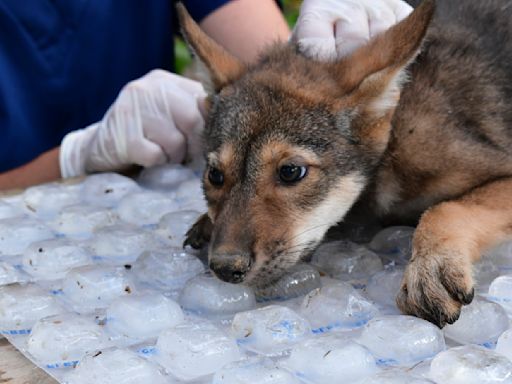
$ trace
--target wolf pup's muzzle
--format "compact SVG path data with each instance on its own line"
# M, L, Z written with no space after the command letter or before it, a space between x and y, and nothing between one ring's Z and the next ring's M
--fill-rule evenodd
M238 252L229 253L224 252L220 253L213 253L209 261L209 267L219 279L229 283L240 283L243 281L250 269L252 264L252 259L250 253Z

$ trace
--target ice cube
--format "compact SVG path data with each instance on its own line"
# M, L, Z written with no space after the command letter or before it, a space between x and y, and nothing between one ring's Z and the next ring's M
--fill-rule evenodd
M511 361L512 361L512 328L505 332L499 337L496 348L496 352L497 352L505 356Z
M14 255L21 254L31 243L42 240L54 238L55 236L53 232L46 225L34 219L28 218L13 218L0 220L0 255Z
M56 216L61 209L66 206L76 204L82 200L80 192L80 185L75 185L44 184L26 189L23 195L23 200L26 208L30 211L35 213L38 217L48 219Z
M254 357L229 364L216 372L213 378L212 384L252 384L256 383L261 384L300 384L298 379L288 372L280 368L271 360L267 358Z
M301 379L309 383L322 384L345 383L352 383L365 377L373 374L378 370L374 359L370 353L363 347L353 342L338 334L329 334L318 337L308 339L296 345L292 350L289 359L283 362L283 365Z
M256 288L256 294L258 301L279 301L286 300L307 294L313 290L320 287L321 283L320 275L318 270L307 264L298 264L288 270L286 274L277 281L277 282Z
M412 242L415 229L414 227L400 226L394 226L392 227L388 227L377 233L370 243L369 248L381 255L388 262L400 265L406 265L410 258L412 253Z
M200 179L192 179L182 183L179 187L176 192L176 197L180 204L182 210L195 210L201 212L207 212L207 207L202 187L202 183Z
M118 204L117 211L121 219L129 223L137 225L148 225L158 223L161 217L168 212L179 211L179 204L173 199L161 193L149 191L138 191L126 195Z
M329 242L322 245L316 250L312 258L312 264L316 265L321 270L330 276L337 279L346 280L359 279L366 278L383 269L382 263L378 255L364 246L343 240L339 241Z
M486 256L492 261L492 263L498 267L502 273L512 273L512 241L509 240L501 243L486 252Z
M184 211L170 212L161 217L155 232L168 244L175 247L182 247L185 239L185 236L188 231L197 220L201 214L199 212L192 210L188 210Z
M377 273L371 277L366 287L367 296L379 306L396 308L395 299L399 291L405 268L397 266L398 267L392 267Z
M357 382L357 384L435 384L430 380L423 378L416 377L402 371L395 370L383 371Z
M16 283L28 282L28 275L26 275L14 266L17 263L13 260L0 261L0 286Z
M229 317L237 312L244 311L251 309L255 306L255 297L252 289L244 285L226 283L208 274L203 274L188 280L180 296L180 302L183 308L193 313L205 316L210 316Z
M111 350L103 351L87 356L81 360L75 369L69 374L65 380L65 384L89 384L93 383L112 384L138 384L142 383L161 384L171 384L176 382L169 377L165 376L156 365L148 361L131 351L124 349Z
M118 215L111 210L98 207L83 205L74 205L63 208L55 220L50 224L55 231L64 235L79 238L86 238L91 236L93 231L97 229L116 224L119 220Z
M494 346L498 338L504 331L508 329L509 321L505 310L498 304L477 298L469 305L462 307L461 313L459 319L453 324L446 326L443 330L446 337L461 344L478 344L490 348Z
M204 272L205 268L200 260L196 257L179 248L169 248L168 250L162 251L147 251L142 254L133 265L133 270L138 279L144 283L174 290L181 289L189 279Z
M24 215L23 211L18 207L7 202L0 200L0 220L3 219L7 219L12 218L19 217Z
M107 328L112 334L132 339L138 339L142 340L157 337L159 333L166 329L183 322L184 318L183 313L179 305L161 294L152 292L147 294L126 296L119 298L112 302L107 311Z
M15 285L5 286L0 288L0 327L3 331L14 330L25 330L29 329L41 318L63 312L63 308L58 303L55 297L45 292L35 285L30 284L28 285Z
M88 176L83 182L82 191L85 201L90 204L105 207L113 207L128 193L136 191L141 188L131 179L121 175L113 173L102 173Z
M499 304L506 310L509 315L512 315L512 274L498 277L493 281L489 287L488 295L487 298Z
M384 365L412 365L421 361L432 357L446 348L442 331L430 322L415 317L398 315L396 316L383 316L372 319L363 329L359 342L368 348L378 360L379 364Z
M63 291L66 300L68 300L74 305L74 309L81 313L89 312L99 308L105 308L113 301L119 297L131 295L135 290L133 283L124 271L123 267L114 267L86 266L71 270L66 276L63 282Z
M505 357L493 351L478 346L470 345L466 346L452 348L441 353L434 358L431 364L431 369L430 374L433 380L439 383L446 384L489 384L493 383L512 384L512 362Z
M492 261L490 258L485 257L478 262L473 265L473 274L475 281L475 289L479 292L487 292L488 288L492 281L500 275L500 272L498 268Z
M149 168L145 168L138 177L138 182L145 187L156 190L167 191L177 188L182 183L190 179L195 178L194 172L190 169L184 166L177 164L165 164Z
M92 254L102 259L107 263L124 264L133 262L145 251L150 250L158 246L158 242L151 233L139 228L122 225L116 225L108 227L102 228L94 232L94 237L87 242L87 246Z
M339 282L338 283L322 287L311 292L304 298L299 312L308 319L313 329L313 333L323 333L337 328L342 329L350 329L361 327L378 314L378 311L374 305L358 293L350 284Z
M31 244L24 252L22 262L24 270L31 275L38 278L46 280L51 280L62 279L69 270L92 263L92 259L89 253L82 248L68 241L59 238L57 239L45 240Z
M47 317L40 320L35 324L26 345L28 351L37 361L46 365L63 365L63 363L77 362L87 353L97 351L109 345L101 327L92 319L72 313L63 313L63 314Z
M289 349L295 344L311 335L311 329L307 320L292 310L286 307L275 305L271 305L265 307L253 310L237 313L234 318L231 327L232 334L237 339L238 343L248 350L261 354L271 356L280 354L284 351Z
M158 339L156 346L157 351L154 359L163 366L167 371L181 380L187 381L196 379L212 374L223 366L240 359L241 355L237 345L235 341L227 336L218 328L212 324L207 322L202 322L198 323L190 323L178 325L161 333Z

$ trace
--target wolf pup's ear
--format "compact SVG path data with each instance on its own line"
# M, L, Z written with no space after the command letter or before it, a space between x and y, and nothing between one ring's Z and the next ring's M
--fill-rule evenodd
M239 78L245 70L244 64L238 59L229 53L222 47L205 34L197 24L191 17L182 3L177 3L176 7L183 37L191 50L205 67L208 79L203 79L203 85L208 93L217 93L224 87Z
M435 0L424 0L409 16L382 34L374 38L366 45L358 49L351 55L339 61L335 67L341 86L348 91L353 90L362 85L370 76L380 74L382 78L384 74L393 75L400 71L416 57L435 10Z
M358 49L350 56L342 59L333 65L334 76L343 90L357 107L359 118L357 122L353 122L353 136L378 152L382 152L388 144L391 127L391 119L400 98L401 89L406 78L406 68L417 56L435 10L435 0L424 0L408 17L384 33L371 40L368 44Z

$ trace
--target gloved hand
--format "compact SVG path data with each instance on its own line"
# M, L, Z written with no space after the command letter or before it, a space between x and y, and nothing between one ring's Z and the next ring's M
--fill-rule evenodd
M204 126L204 121L199 109L198 103L202 102L206 95L200 83L162 70L154 70L143 77L127 84L122 90L101 121L81 130L74 131L65 136L61 144L59 158L62 178L71 177L93 172L121 170L135 164L147 167L168 162L176 163L197 158L201 151L200 144L200 135Z
M303 0L298 20L292 35L292 41L298 42L301 52L310 57L325 60L338 58L348 55L364 44L371 38L383 32L409 15L413 8L401 0Z

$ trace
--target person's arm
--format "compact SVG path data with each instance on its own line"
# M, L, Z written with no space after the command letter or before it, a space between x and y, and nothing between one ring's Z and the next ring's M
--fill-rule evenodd
M159 133L150 138L157 143L152 151L143 151L144 144L150 145L144 136L125 141L114 132L119 128L105 118L100 132L96 133L92 139L94 127L86 135L83 130L75 131L74 138L83 137L77 140L69 140L64 155L60 154L62 146L53 149L41 155L29 163L0 175L0 190L22 188L41 183L53 181L63 177L75 176L84 171L92 171L119 170L128 162L149 166L166 161L180 162L186 154L190 156L195 149L185 148L198 141L199 134L192 128L183 134L177 129L163 136ZM234 54L246 61L252 61L264 46L278 40L288 39L289 29L274 0L239 0L229 2L206 17L201 24L205 31ZM160 93L146 90L147 86L154 87L146 81L136 87L129 93L149 93L154 96L155 103L163 103L168 101L161 98ZM127 148L124 141L132 143L135 148L134 152L119 156L117 147ZM188 117L184 120L194 120L194 116L200 117L199 112L187 105ZM175 106L182 110L184 100L190 98L183 93L181 97L177 94L172 99L181 101ZM111 109L120 109L119 117L123 113L122 109L131 109L117 100ZM146 134L149 128L132 130ZM107 147L109 148L108 153L96 153ZM168 126L171 118L163 114ZM108 145L105 145L105 136L109 136ZM67 164L63 169L62 156ZM158 86L164 86L165 82L159 81ZM188 80L172 80L181 83ZM177 120L177 125L184 125ZM79 154L83 150L85 155ZM140 120L144 126L145 121ZM94 157L87 154L93 153ZM128 97L128 103L132 97ZM148 97L142 98L147 101ZM72 153L76 154L73 159Z
M234 55L247 62L256 59L262 48L271 44L276 41L287 41L291 32L282 14L274 0L238 0L229 2L210 14L200 22L201 28L210 36Z
M203 124L203 119L199 110L198 100L205 96L204 90L198 82L161 70L154 70L141 78L128 83L122 90L102 120L86 128L73 131L66 135L60 146L44 153L27 164L0 174L0 190L24 188L33 185L60 179L84 175L91 172L112 171L125 171L133 165L138 165L147 167L168 162L176 163L197 158L200 153L200 134Z
M24 165L9 171L0 174L0 190L5 190L26 188L32 185L39 184L56 180L61 177L59 162L59 146L42 154L38 157L30 162Z

